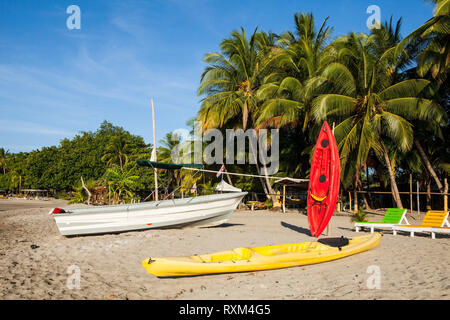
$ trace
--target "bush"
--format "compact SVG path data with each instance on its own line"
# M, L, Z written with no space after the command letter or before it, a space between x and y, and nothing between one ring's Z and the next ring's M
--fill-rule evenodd
M351 217L351 221L354 222L364 222L367 220L365 219L368 213L362 210L363 209L358 209L358 211Z
M70 199L70 195L67 192L63 191L56 191L55 194L55 198L57 199L68 200Z
M82 186L79 186L74 188L75 190L75 192L73 192L69 202L67 203L72 204L84 203L87 201L88 197L87 193Z

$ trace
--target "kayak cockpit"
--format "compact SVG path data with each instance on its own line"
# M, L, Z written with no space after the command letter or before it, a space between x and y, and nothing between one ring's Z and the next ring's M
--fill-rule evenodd
M306 242L302 243L287 244L259 247L252 248L252 250L262 255L266 256L270 256L286 254L293 253L299 253L316 252L329 249L329 247L325 245L315 242Z
M196 255L191 257L194 261L205 263L230 262L234 261L247 260L251 258L253 254L251 249L246 248L234 248L236 249L215 253L216 254Z

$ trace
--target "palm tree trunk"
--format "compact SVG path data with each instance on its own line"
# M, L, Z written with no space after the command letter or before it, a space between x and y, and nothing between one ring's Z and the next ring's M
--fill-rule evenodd
M259 177L259 179L263 188L265 194L268 199L269 197L269 191L267 190L267 186L265 182L262 177ZM261 172L260 166L259 166L258 162L256 163L257 171L258 175L262 175Z
M276 198L275 193L271 186L269 179L268 180L267 168L264 163L263 165L262 163L263 168L263 172L265 177L265 181L260 176L260 180L267 199L271 199L273 204L274 203L276 202ZM246 129L248 122L248 107L247 102L246 100L244 104L243 115L243 130L247 130ZM251 142L250 145L252 148L251 152L253 153L256 158L256 163L258 174L261 175L261 171L259 166L258 163L258 155L256 150L254 150L253 145Z
M430 210L431 210L431 179L427 178L426 183L427 190L426 205L427 211Z
M244 106L242 114L243 116L243 130L245 131L247 127L248 121L248 110L247 99L244 103Z
M121 171L123 172L123 165L121 156L119 154L119 159Z
M269 188L265 181L264 181L262 177L259 177L259 179L261 183L265 194L267 199L269 199L271 193L274 193L269 191L272 189L269 183ZM250 151L254 156L256 160L256 164L258 175L262 175L261 173L261 169L258 163L258 154L254 147L252 143L249 143L251 149ZM267 175L267 170L265 166L264 167L265 171L265 175ZM247 123L243 123L243 127L245 127Z
M372 198L370 194L370 185L368 169L367 162L366 164L365 162L364 167L366 178L366 184L367 182L366 188L368 200L368 203L372 203ZM370 209L370 206L369 207Z
M356 185L358 191L363 191L363 187L361 179L359 178L360 170L357 170L356 177L355 185ZM370 210L371 208L367 199L366 195L363 193L362 192L362 196L366 209Z
M398 189L395 179L394 173L392 169L391 163L387 152L383 142L381 140L380 142L382 147L382 151L386 165L388 170L390 181L391 186L391 190L394 200L395 203L398 208L403 208L403 207Z
M431 165L431 164L422 147L420 143L416 138L414 141L414 142L425 165L427 169L435 181L441 193L445 192L444 191L443 185L442 185L437 176L434 170Z
M276 201L276 196L274 191L272 187L271 186L268 176L267 172L267 168L265 164L262 164L263 168L264 175L265 177L265 181L267 186L268 194L269 195L271 199L274 205L277 200Z

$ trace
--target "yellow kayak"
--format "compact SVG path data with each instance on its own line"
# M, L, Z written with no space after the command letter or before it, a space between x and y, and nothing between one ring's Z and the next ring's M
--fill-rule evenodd
M379 243L382 235L378 233L367 235L351 238L334 238L324 239L314 242L309 242L258 247L248 248L238 248L209 254L179 257L148 258L142 262L143 267L151 274L159 277L190 276L196 275L253 271L274 269L306 265L324 262L341 258L375 248Z

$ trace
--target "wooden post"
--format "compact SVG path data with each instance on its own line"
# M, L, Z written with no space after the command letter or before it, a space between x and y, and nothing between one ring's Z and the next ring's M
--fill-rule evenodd
M351 209L352 202L352 198L350 190L348 193L349 193L349 211L352 212L352 207Z
M444 181L444 194L445 192L444 199L444 211L448 211L448 195L447 197L448 189L448 185L447 178L445 178Z
M286 191L286 186L287 185L283 184L283 213L287 212L286 211L285 207Z
M409 190L410 200L410 213L412 213L413 209L413 193L412 178L412 174L410 174L409 178L410 192Z
M156 162L157 161L156 148L156 144L155 125L155 119L154 104L153 99L151 99L152 111L153 132L153 147L151 160ZM158 201L158 183L157 174L157 170L155 167L154 171L154 175L155 195L155 201Z
M228 182L232 187L233 185L229 174L227 174L227 178ZM224 167L224 172L227 172L227 170L225 166Z
M419 191L419 181L417 181L416 185L417 183L417 211L419 215L420 213L420 206Z

